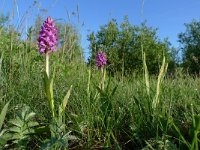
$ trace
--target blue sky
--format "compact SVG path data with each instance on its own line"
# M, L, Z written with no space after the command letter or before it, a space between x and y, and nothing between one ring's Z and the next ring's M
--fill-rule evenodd
M42 13L44 17L51 16L55 19L62 19L63 22L69 22L67 15L67 10L70 15L70 22L77 26L82 36L82 41L81 39L82 46L85 50L85 55L88 56L88 49L89 43L87 40L87 34L93 31L97 31L100 25L106 24L111 18L116 18L120 24L126 14L129 18L129 20L132 24L137 25L141 23L142 21L147 20L147 25L158 29L158 36L162 39L168 37L173 46L178 47L179 45L177 41L178 39L177 35L181 32L185 31L184 23L188 23L192 21L192 19L200 19L200 0L144 0L144 4L142 0L37 0L38 2L34 8L30 7L33 4L34 0L15 0L17 5L14 5L14 0L2 0L0 3L0 12L14 14L12 22L18 25L22 19L27 10L28 13L23 21L24 27L21 28L25 29L29 26L32 25L37 14ZM77 8L77 4L78 6L80 19L78 22L78 16L76 12ZM44 8L45 9L49 10L45 13L43 12ZM74 11L77 15L72 15Z

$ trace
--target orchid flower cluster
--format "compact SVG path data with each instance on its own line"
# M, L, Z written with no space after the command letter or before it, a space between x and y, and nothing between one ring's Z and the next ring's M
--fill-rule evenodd
M96 66L100 69L105 65L107 64L107 58L105 53L103 52L98 52L96 56Z
M56 26L55 28L55 24L52 18L50 17L49 16L45 22L44 22L42 27L41 28L39 35L38 42L39 52L42 53L47 53L45 54L50 53L56 51L56 47L58 43L58 32Z
M101 79L102 77L100 84L101 91L102 90L104 90L104 84L105 80L106 70L105 71L104 67L107 63L107 57L105 53L100 51L99 51L96 56L96 66L99 67L97 68L101 70Z

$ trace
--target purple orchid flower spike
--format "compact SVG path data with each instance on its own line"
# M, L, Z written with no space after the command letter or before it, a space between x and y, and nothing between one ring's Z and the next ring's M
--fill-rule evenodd
M49 57L50 53L54 52L55 50L56 52L56 47L58 43L58 32L56 26L55 28L55 24L52 18L50 17L48 17L46 21L45 20L42 26L39 34L38 42L39 52L42 53L40 54L45 53L46 57L46 73L49 78Z
M98 52L96 56L96 66L100 69L105 65L107 64L107 57L105 53L103 52Z
M42 53L50 53L56 51L56 47L58 43L58 32L56 26L55 28L55 24L52 18L50 17L48 17L46 21L43 24L40 31L38 40L39 52Z

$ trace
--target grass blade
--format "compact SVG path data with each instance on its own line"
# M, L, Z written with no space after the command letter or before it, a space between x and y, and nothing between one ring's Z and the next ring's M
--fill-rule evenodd
M167 69L167 66L169 65L165 64L165 58L164 56L161 68L159 74L157 82L156 93L156 94L153 100L152 107L154 110L156 108L159 103L159 99L160 89L161 83Z
M8 106L10 102L10 100L4 107L1 112L0 117L0 130L1 130L5 117L7 112Z
M70 96L72 88L72 84L70 87L70 88L67 93L63 100L62 107L63 105L63 109L64 111L68 102L68 100Z
M144 70L145 79L146 89L148 96L150 93L149 94L150 91L149 78L149 76L148 71L146 63L146 56L144 52L143 56L143 60Z

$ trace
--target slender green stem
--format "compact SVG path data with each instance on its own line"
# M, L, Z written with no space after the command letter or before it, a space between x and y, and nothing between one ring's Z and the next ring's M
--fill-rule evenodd
M47 84L50 84L48 86L49 90L48 88L49 92L49 96L50 95L48 98L50 105L50 107L52 112L52 116L54 119L55 115L54 105L53 90L53 79L50 79L49 63L49 59L50 55L47 51L46 56L46 72L48 79L49 80Z
M88 99L90 95L90 87L91 73L91 69L89 69L88 72L88 78L87 91Z
M48 78L49 76L49 53L46 53L46 71Z
M102 67L101 70L102 79L101 84L101 90L105 90L104 89L105 75L106 73L104 67Z

